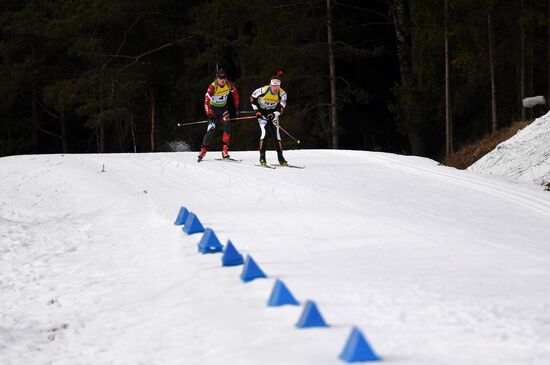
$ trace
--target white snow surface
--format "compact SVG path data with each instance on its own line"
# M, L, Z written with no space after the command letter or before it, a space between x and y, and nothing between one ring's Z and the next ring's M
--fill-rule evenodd
M0 364L336 364L353 325L359 326L383 361L392 364L550 364L550 194L531 184L517 184L440 166L432 160L373 152L308 150L286 152L287 160L307 168L270 170L256 167L258 152L233 152L233 157L245 159L240 163L215 161L219 153L208 153L207 160L198 164L194 153L118 154L19 156L0 158ZM224 244L229 238L242 253L251 255L269 277L244 284L239 277L242 267L221 268L220 254L200 255L196 246L202 235L187 235L173 223L182 204L197 214L205 226L213 228ZM314 299L330 328L296 329L302 306L266 307L275 278L281 278L301 303ZM268 159L275 160L274 152L268 152Z
M541 185L550 183L550 112L545 115L537 119L525 128L519 131L516 135L500 144L492 151L486 155L469 167L470 171L483 174L505 176L515 181L530 182L534 182Z

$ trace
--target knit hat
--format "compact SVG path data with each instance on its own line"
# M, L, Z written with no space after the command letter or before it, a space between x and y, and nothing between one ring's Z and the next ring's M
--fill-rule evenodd
M272 86L280 86L281 84L281 77L283 73L283 72L279 70L278 72L277 70L277 74L271 77L270 84Z

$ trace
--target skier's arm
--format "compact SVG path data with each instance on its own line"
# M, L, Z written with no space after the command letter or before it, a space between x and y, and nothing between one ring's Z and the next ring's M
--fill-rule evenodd
M259 88L255 90L250 97L250 102L253 110L258 111L259 108L258 103L258 98L262 93L262 88Z
M205 93L204 104L205 112L207 116L213 116L214 114L210 104L211 98L214 95L215 91L215 87L212 85L210 85L207 90L206 95Z
M277 106L276 110L274 113L275 117L277 118L284 113L287 101L287 96L286 92L281 89L281 93L280 95L281 99L278 105Z

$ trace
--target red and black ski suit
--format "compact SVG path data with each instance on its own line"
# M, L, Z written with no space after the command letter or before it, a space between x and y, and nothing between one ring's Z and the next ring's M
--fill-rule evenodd
M205 95L204 102L205 113L210 122L207 124L207 131L203 139L203 147L207 147L217 127L223 127L223 135L222 140L224 145L224 149L226 150L231 138L230 129L231 124L229 120L229 113L227 109L227 101L230 93L232 94L235 107L237 111L239 107L239 96L236 88L233 82L227 80L225 85L219 85L218 80L216 80L210 84Z

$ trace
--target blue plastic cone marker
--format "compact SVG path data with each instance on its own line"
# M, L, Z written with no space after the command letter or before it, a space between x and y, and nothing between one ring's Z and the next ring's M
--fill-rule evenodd
M222 266L235 266L242 265L244 262L242 255L240 254L234 246L231 241L228 241L228 242L225 248L222 258Z
M173 223L176 225L183 225L185 222L189 214L189 212L187 208L185 207L181 207L175 222Z
M194 213L189 213L189 214L185 222L183 229L184 232L190 235L191 234L204 232L204 228L202 224L198 218Z
M241 274L241 280L244 282L248 282L254 280L258 278L267 278L267 275L263 272L250 255L247 255L242 273Z
M305 305L304 309L298 322L295 326L299 328L322 327L328 327L328 326L321 315L314 301L308 300Z
M282 280L277 279L273 288L270 298L268 302L268 306L280 306L289 304L290 305L299 305L298 301L294 297Z
M224 246L220 242L212 229L206 228L204 233L198 245L199 252L204 253L202 254L222 252Z
M353 327L352 331L347 341L344 349L339 358L345 362L349 363L354 362L380 361L382 359L376 354L375 354L371 347L365 338L362 333L357 327Z

